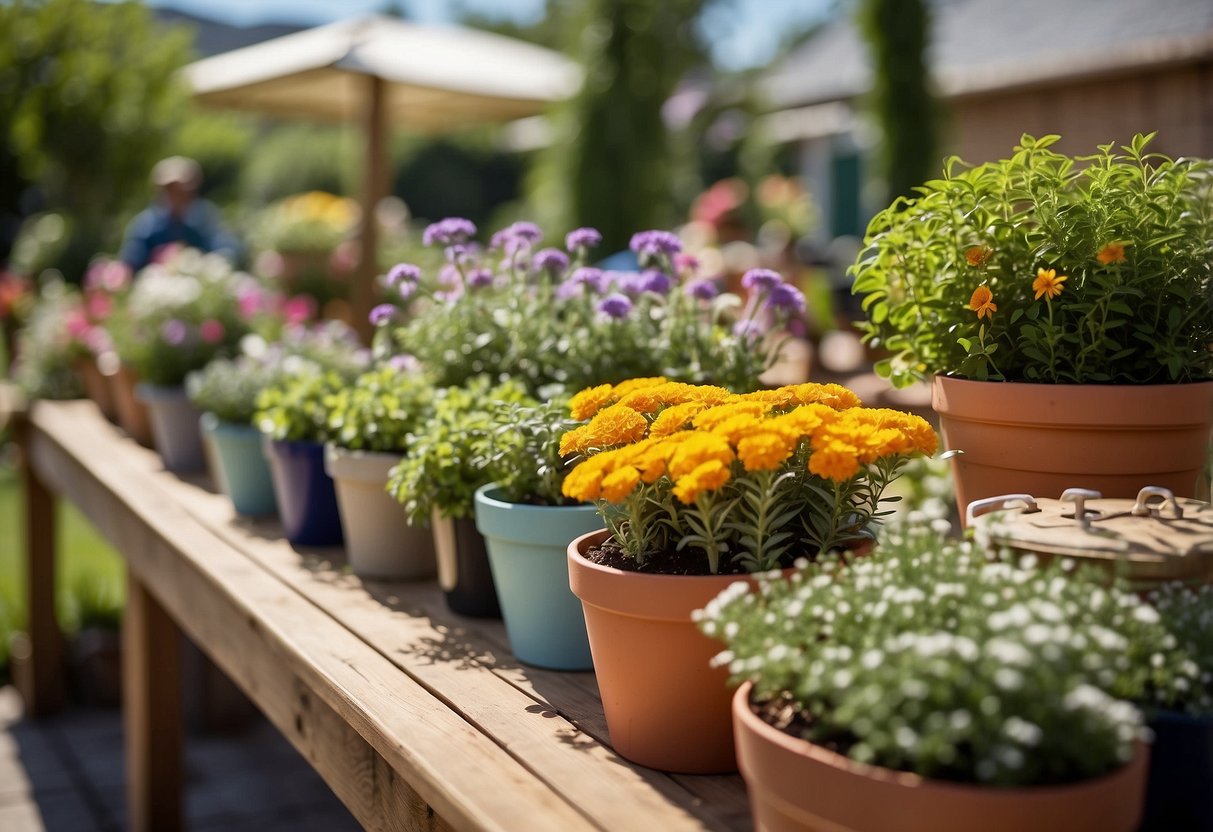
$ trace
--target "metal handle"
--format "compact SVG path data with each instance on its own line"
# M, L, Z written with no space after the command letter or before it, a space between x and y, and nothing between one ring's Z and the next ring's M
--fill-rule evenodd
M1144 517L1160 517L1160 508L1151 506L1152 498L1158 498L1164 505L1169 503L1174 514L1174 519L1183 519L1183 511L1172 491L1164 487L1154 486L1142 487L1138 494L1136 502L1131 512L1133 516Z
M1011 507L1011 503L1023 503L1025 512L1032 512L1039 511L1036 501L1031 494L1009 494L973 501L968 504L966 512L966 525L971 524L976 518L993 511Z
M1060 498L1060 502L1073 502L1075 506L1075 518L1084 530L1089 529L1090 525L1090 519L1087 515L1085 504L1086 500L1102 498L1101 492L1089 489L1077 488L1065 489ZM1091 514L1099 514L1092 510Z

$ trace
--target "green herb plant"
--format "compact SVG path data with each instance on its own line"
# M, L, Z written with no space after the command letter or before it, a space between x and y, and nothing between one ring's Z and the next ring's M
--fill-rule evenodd
M278 441L326 442L333 437L329 425L329 402L349 381L336 371L317 368L314 364L303 362L297 372L287 374L257 396L254 423L263 433Z
M851 268L856 293L864 295L866 341L893 353L875 368L899 387L937 373L972 379L1081 384L1146 384L1191 382L1213 377L1213 192L1209 160L1173 159L1148 150L1152 135L1137 135L1128 146L1102 145L1093 155L1070 157L1051 150L1059 136L1023 137L1010 158L970 168L955 157L947 160L942 178L925 183L914 198L900 198L871 221L859 261Z
M329 409L328 430L334 443L347 449L399 454L408 453L409 435L420 429L428 415L433 396L432 386L426 377L417 372L403 372L386 365L362 374L350 385L336 392L326 403Z
M501 489L501 497L508 502L554 506L579 504L561 493L562 484L571 466L569 460L560 454L560 437L580 424L569 416L566 400L559 398L542 403L532 403L512 401L498 402L492 414L495 426L489 435L484 451L483 463Z

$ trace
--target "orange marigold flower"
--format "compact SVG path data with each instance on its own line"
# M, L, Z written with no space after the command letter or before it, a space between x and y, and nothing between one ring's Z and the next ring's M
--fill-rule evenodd
M854 476L859 470L859 462L856 448L838 440L833 439L819 446L814 442L814 449L809 459L808 468L810 472L818 476L838 482L845 482Z
M735 416L746 415L756 418L760 417L771 409L771 405L764 402L738 401L707 408L697 414L692 421L696 428L710 431L717 425Z
M994 251L991 247L983 245L969 247L965 252L965 259L969 266L978 267L985 265L994 253Z
M642 378L635 378L626 380L614 386L613 392L616 398L621 398L634 391L648 387L653 387L667 382L666 377L646 377Z
M704 462L689 473L679 478L674 487L673 493L676 498L685 504L693 504L703 492L718 490L729 481L731 474L728 465L717 459L712 459Z
M992 291L984 283L975 289L972 295L969 303L969 307L972 311L976 312L979 319L983 317L992 317L993 312L997 311L998 307L993 301Z
M746 471L775 470L790 457L796 445L796 441L790 441L787 436L773 431L758 431L742 438L737 446L738 456Z
M708 406L704 403L691 401L670 406L660 412L651 424L649 434L653 437L660 437L669 435L688 428L693 417Z
M648 423L642 415L628 408L618 405L611 405L598 412L589 423L566 433L561 439L560 452L565 455L629 444L638 440L644 436Z
M580 463L571 470L562 484L562 492L566 497L583 502L592 502L600 497L603 472L608 461L601 457L594 457Z
M1110 242L1101 248L1096 257L1099 262L1104 265L1118 264L1126 261L1126 257L1124 244L1119 242Z
M562 436L560 442L559 452L561 456L567 456L575 452L580 452L584 447L585 440L589 433L589 425L583 425L565 432Z
M569 410L571 418L578 421L582 421L590 418L602 409L612 398L613 388L611 384L605 384L594 387L583 389L572 397L569 402Z
M620 503L634 491L640 480L640 473L635 467L628 465L620 468L603 477L601 484L601 498L611 503Z
M1046 297L1050 300L1060 295L1063 289L1062 284L1068 279L1067 275L1058 276L1055 269L1038 268L1037 275L1032 285L1036 300Z
M731 444L735 446L743 438L759 429L762 423L759 417L745 413L741 413L729 417L717 423L711 428L710 432L724 438Z
M678 478L685 476L699 466L710 460L716 460L725 465L730 465L735 457L733 450L724 438L708 433L688 433L684 439L678 443L669 460L668 469L671 477Z

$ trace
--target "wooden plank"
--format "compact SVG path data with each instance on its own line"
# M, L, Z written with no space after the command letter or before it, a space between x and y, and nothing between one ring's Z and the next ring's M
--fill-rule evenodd
M432 829L436 813L454 829L499 829L572 830L593 828L591 823L494 742L341 625L198 522L166 491L172 475L149 475L150 457L131 443L106 441L113 433L94 412L71 404L40 403L33 413L32 459L38 470L102 528L167 612L238 683L313 764L360 821L372 829Z
M33 716L44 716L60 711L64 703L64 638L57 621L55 608L56 517L56 499L31 463L29 449L32 426L25 416L18 416L14 424L21 460L21 477L24 499L24 546L26 566L27 641L14 645L15 676L24 699L27 713Z
M277 521L237 519L225 498L174 477L163 477L165 489L191 514L327 612L495 740L541 778L596 821L611 829L631 829L641 822L658 824L662 829L749 829L749 809L741 777L674 777L626 762L612 752L593 674L546 671L521 665L510 654L503 625L499 621L467 619L450 613L434 582L365 582L348 572L341 549L293 549L282 540Z
M173 831L182 828L182 719L179 653L180 633L174 622L133 572L127 569L127 598L122 627L123 716L124 726L128 823L133 832Z

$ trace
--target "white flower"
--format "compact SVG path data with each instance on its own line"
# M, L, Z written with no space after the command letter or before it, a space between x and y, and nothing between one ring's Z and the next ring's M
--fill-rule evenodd
M1039 744L1043 737L1043 730L1037 725L1012 715L1003 723L1002 730L1005 735L1019 744L1029 747L1034 747Z

